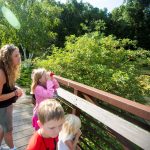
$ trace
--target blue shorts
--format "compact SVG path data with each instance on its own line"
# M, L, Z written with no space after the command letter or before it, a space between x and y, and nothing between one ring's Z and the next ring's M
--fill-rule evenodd
M12 126L12 117L13 105L10 105L10 106L2 108L0 108L0 127L2 127L2 128L4 132L4 133L8 133L8 132L12 131L13 127Z

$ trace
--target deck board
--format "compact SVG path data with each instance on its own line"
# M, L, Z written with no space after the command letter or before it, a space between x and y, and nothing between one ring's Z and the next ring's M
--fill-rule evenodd
M31 121L33 109L33 104L32 106L30 97L26 98L24 95L24 97L19 99L14 105L13 110L13 135L14 145L16 146L17 150L25 150L30 138L33 134L34 130L32 126ZM5 143L3 139L2 145L5 145Z

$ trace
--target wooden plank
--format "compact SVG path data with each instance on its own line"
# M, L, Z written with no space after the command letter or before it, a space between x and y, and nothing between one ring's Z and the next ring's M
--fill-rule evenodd
M13 113L14 118L21 117L19 118L26 116L30 116L31 117L33 113L33 110L29 110L27 111L23 111L15 113Z
M29 111L33 111L33 107L24 107L26 108L15 109L13 110L13 114L18 113L25 111L28 112Z
M31 136L31 135L27 136L26 136L15 141L14 140L14 145L18 148L25 146L27 146L29 140Z
M13 114L13 135L14 145L15 145L17 149L24 150L25 150L26 147L30 138L33 134L34 130L32 126L31 120L33 112L33 106L29 104L24 104L16 102L14 105ZM6 145L3 139L2 145Z
M30 124L25 124L23 125L15 126L13 129L13 133L14 133L27 129L31 128L33 126Z
M94 88L80 83L67 79L55 75L55 78L60 82L58 83L62 83L62 84L75 89L82 92L99 99L110 104L119 108L126 111L138 116L147 120L150 120L150 106L146 106L142 104L129 100L113 94L111 94L107 92Z
M27 147L27 145L23 146L21 146L16 149L18 150L25 150Z
M32 115L33 114L27 114L24 116L19 116L21 117L17 116L13 118L13 122L16 122L28 120L30 119L31 121ZM22 117L24 118L21 118Z
M16 104L15 102L13 106L15 110L18 109L26 108L33 107L33 105L32 104L28 104L24 103L26 104L18 103L16 101Z
M137 145L142 148L146 150L149 150L150 146L150 133L139 127L117 116L112 113L101 108L79 97L61 88L60 87L57 91L59 96L77 107L100 122L107 126L124 137Z
M16 141L27 136L29 136L33 135L34 131L34 130L31 126L30 128L23 130L19 132L17 132L14 134L14 138L13 136L14 141Z
M33 134L34 130L32 126L31 120L33 112L33 106L28 104L28 105L26 104L16 103L14 108L13 115L13 133L14 145L15 145L17 149L24 150L25 150L26 147L30 138Z
M30 127L32 123L31 120L29 122L29 118L28 120L24 120L19 122L15 122L13 123L13 127L22 126L24 126L24 124L28 124Z
M32 126L31 120L33 112L33 107L34 107L31 103L31 96L26 96L28 95L23 94L23 96L18 99L16 103L14 103L13 108L13 135L14 145L16 146L17 150L25 150L29 140L32 135L33 135L34 129ZM2 145L6 145L3 139Z

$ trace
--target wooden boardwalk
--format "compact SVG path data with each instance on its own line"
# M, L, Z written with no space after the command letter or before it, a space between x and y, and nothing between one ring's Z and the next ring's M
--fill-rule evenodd
M14 104L13 117L13 135L14 145L16 146L17 150L25 150L26 147L30 138L34 131L34 130L31 123L32 114L33 106L31 103L31 98L28 96L24 95ZM4 140L2 144L5 145L5 144Z

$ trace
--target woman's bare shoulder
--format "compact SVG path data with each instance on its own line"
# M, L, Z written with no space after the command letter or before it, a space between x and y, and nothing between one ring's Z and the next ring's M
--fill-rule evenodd
M4 83L6 79L4 71L1 69L0 70L0 81Z

